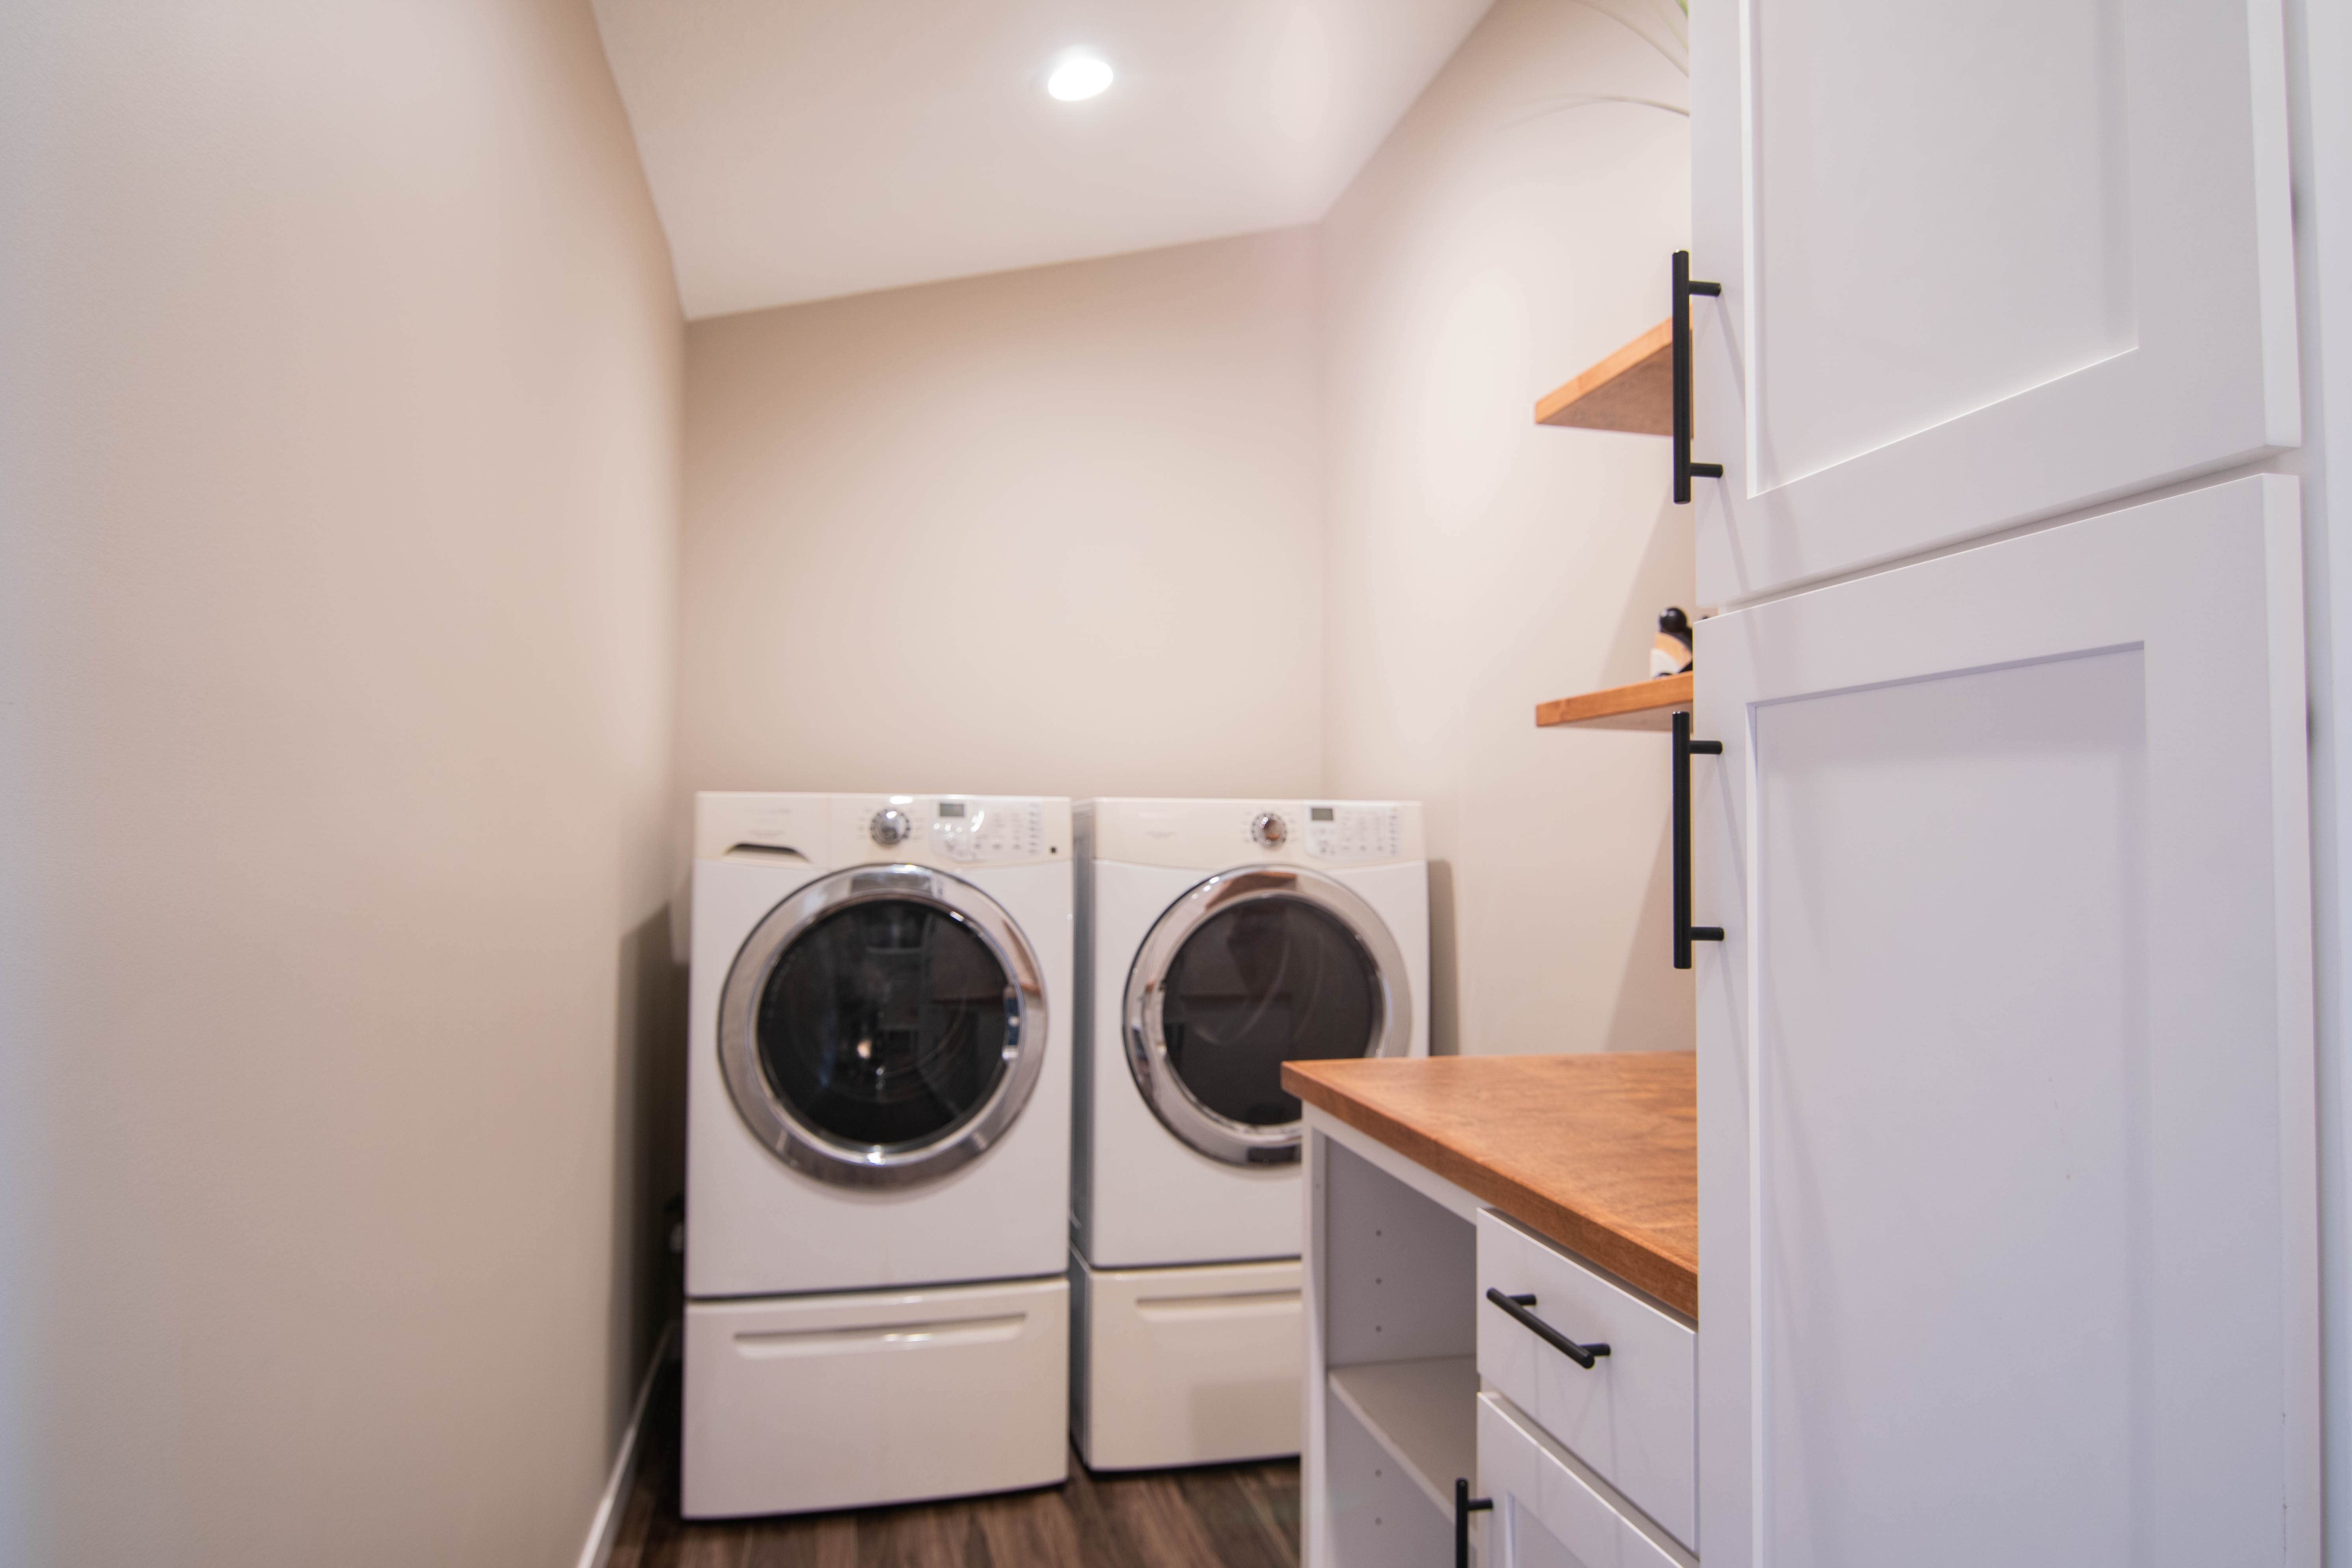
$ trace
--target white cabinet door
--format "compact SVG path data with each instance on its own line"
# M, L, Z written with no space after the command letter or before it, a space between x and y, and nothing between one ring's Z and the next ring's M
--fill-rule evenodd
M1890 5L1882 0L1707 0L1692 5L1694 276L1721 283L1720 297L1693 300L1697 460L1722 463L1724 478L1696 481L1699 599L1721 605L2233 464L2299 441L2284 80L2279 0L1976 0L1967 5Z
M2312 1565L2318 1562L2315 1119L2297 491L2291 479L2251 478L1752 607L1703 624L1697 731L1725 750L1693 761L1696 919L1727 932L1699 951L1701 1260L1699 1557L1712 1568Z
M1483 1532L1480 1560L1485 1568L1688 1568L1691 1559L1664 1531L1612 1500L1607 1482L1590 1470L1529 1415L1493 1391L1478 1394L1476 1414L1478 1486L1492 1500Z

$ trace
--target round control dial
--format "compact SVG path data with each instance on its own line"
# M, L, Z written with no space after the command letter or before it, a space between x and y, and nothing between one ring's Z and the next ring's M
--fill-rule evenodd
M906 840L913 832L913 824L908 814L896 807L887 807L874 816L870 829L872 838L878 845L887 847L896 846Z
M1271 812L1262 812L1254 818L1250 826L1250 835L1254 842L1265 848L1278 848L1286 843L1289 836L1287 824L1280 815Z

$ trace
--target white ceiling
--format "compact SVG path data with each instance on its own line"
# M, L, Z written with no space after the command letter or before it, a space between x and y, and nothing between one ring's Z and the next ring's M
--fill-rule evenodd
M1489 0L594 0L594 8L673 253L688 318L1255 231L1318 219L1486 8ZM1098 51L1118 73L1108 92L1085 103L1056 102L1042 84L1056 56L1076 46Z

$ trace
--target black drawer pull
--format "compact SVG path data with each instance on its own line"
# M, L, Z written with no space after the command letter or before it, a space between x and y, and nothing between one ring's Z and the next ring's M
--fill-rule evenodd
M1498 1289L1491 1288L1486 1291L1486 1300L1585 1369L1594 1368L1597 1358L1611 1354L1611 1347L1606 1343L1579 1344L1528 1310L1537 1304L1538 1298L1532 1294L1507 1295Z
M1492 1499L1472 1499L1469 1495L1469 1483L1466 1478L1457 1478L1454 1486L1454 1558L1456 1568L1469 1568L1470 1560L1469 1541L1469 1515L1473 1512L1490 1510L1494 1507Z

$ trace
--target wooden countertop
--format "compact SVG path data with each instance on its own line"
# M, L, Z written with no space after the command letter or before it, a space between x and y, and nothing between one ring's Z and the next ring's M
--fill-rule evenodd
M1618 1276L1691 1318L1697 1317L1697 1229L1695 1054L1670 1053L1318 1060L1285 1064L1281 1080L1288 1091L1448 1180L1555 1243Z

